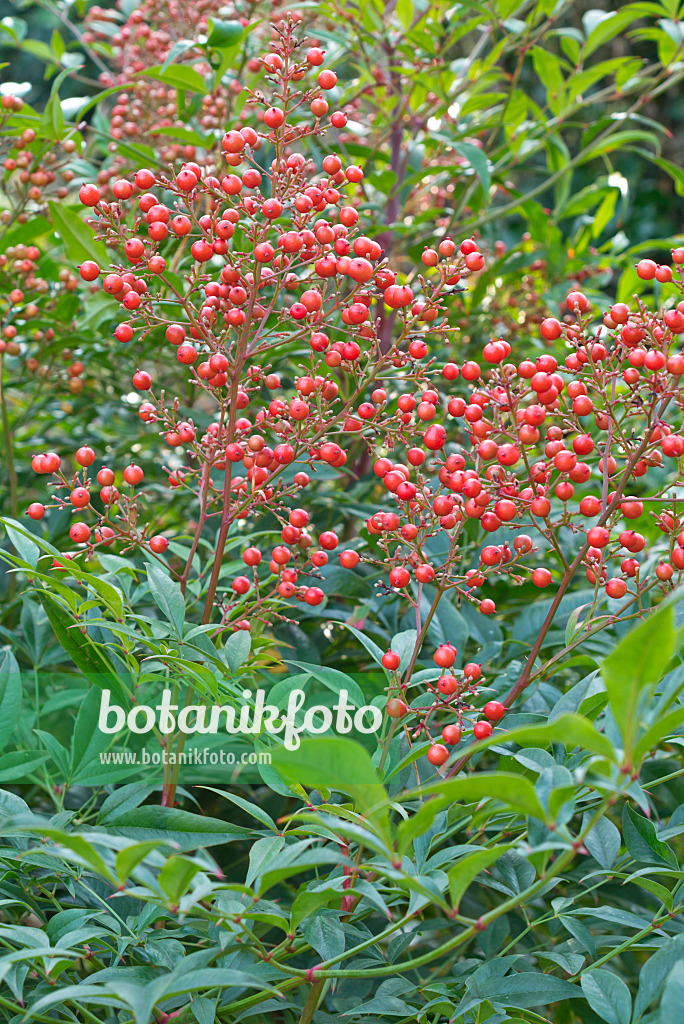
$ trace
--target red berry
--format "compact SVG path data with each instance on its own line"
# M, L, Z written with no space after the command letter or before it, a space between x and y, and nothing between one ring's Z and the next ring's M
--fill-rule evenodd
M443 668L449 668L454 665L458 651L450 644L442 644L437 649L433 657L436 665Z
M462 737L462 732L461 727L455 724L449 724L442 731L442 739L444 743L451 746L459 743Z
M130 485L137 485L142 481L144 474L142 468L134 464L130 464L124 471L123 475L126 482Z
M561 324L556 318L547 318L542 321L540 328L540 332L545 340L552 341L558 339L561 334Z
M566 303L569 310L573 312L577 309L581 312L585 311L588 307L589 303L587 298L582 291L570 291L567 296Z
M494 700L486 703L483 709L483 711L487 719L491 722L498 722L504 717L506 710L505 706L501 702Z
M389 671L395 671L399 668L401 657L395 652L388 650L382 657L382 665Z
M72 505L77 508L82 508L86 506L90 503L90 493L85 487L77 487L70 492L70 500Z
M72 525L70 529L70 536L74 543L86 543L91 538L91 529L86 523L78 522Z
M92 465L95 460L95 452L89 446L83 446L77 450L75 457L77 462L83 467L88 467Z
M79 191L79 199L85 206L93 207L99 203L101 199L101 195L99 190L95 184L84 184Z
M532 581L534 585L540 588L544 588L548 586L552 583L552 576L548 569L544 568L536 568L532 574Z
M239 576L232 581L232 588L237 594L242 595L246 594L249 590L251 585L250 580L245 576Z
M387 713L390 718L399 719L405 716L408 710L406 704L401 699L393 698L388 701L386 707Z
M443 765L449 759L449 752L446 746L442 744L434 744L428 749L427 758L429 763L437 767Z
M82 279L89 282L97 279L101 272L100 267L93 261L87 260L79 266L79 272Z
M283 111L279 108L271 107L266 110L264 114L264 122L269 128L274 129L278 128L284 123L285 115Z
M403 567L396 567L390 571L389 577L390 585L393 587L402 589L408 586L410 582L410 573Z

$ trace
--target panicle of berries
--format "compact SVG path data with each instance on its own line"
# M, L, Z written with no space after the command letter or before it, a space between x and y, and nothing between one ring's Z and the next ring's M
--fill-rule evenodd
M23 99L6 94L0 98L0 158L6 172L2 184L3 200L0 212L0 352L15 370L20 367L68 387L71 394L79 394L83 388L82 375L86 367L69 348L60 352L62 366L44 352L60 331L53 326L60 317L60 307L55 301L65 294L78 289L78 277L66 267L59 270L56 279L51 265L45 275L41 271L41 260L48 259L38 246L21 241L32 218L49 215L48 200L65 198L69 192L66 186L75 176L68 163L77 149L77 143L69 136L56 145L38 137L33 127L26 127Z
M440 244L434 283L421 278L422 299L387 267L380 244L362 233L356 205L343 205L343 189L362 183L363 173L357 165L344 168L338 155L325 156L321 170L291 147L309 134L320 134L328 105L322 94L334 85L335 73L322 67L324 52L310 47L300 59L290 20L265 59L275 83L278 106L254 95L251 103L263 109L264 131L228 129L221 142L229 172L213 175L191 161L174 174L159 175L145 168L111 186L115 202L105 202L97 185L85 184L79 192L82 203L93 210L95 230L111 249L122 250L123 261L105 273L93 260L79 267L82 279L102 286L130 315L114 332L123 344L152 335L175 349L179 364L188 368L194 385L216 409L216 420L200 432L178 402L156 392L151 374L138 370L132 384L146 396L139 408L140 418L160 430L168 450L169 487L193 496L200 508L196 540L207 523L222 521L215 561L217 578L228 528L255 516L272 515L280 526L280 540L267 560L272 580L261 582L253 548L245 562L253 572L236 578L221 603L221 623L270 622L282 616L279 607L292 596L312 605L321 604L324 592L315 583L339 539L333 530L322 531L315 549L308 528L309 514L289 505L322 463L339 470L347 462L347 444L358 435L371 451L379 440L401 443L408 423L387 412L383 389L372 389L371 402L362 399L380 372L406 369L414 382L424 381L429 332L449 325L440 322L439 296L484 264L473 243L464 241L460 253L448 238ZM119 495L108 492L93 546L113 541L102 529L113 530L128 543L146 543L146 532L137 530L138 504L124 501L120 515L116 511ZM400 335L388 354L381 354L376 327L377 309L386 306L399 312ZM301 361L291 384L282 380L269 361L283 352L289 378L293 350ZM262 139L275 146L276 158L264 169L254 156ZM173 270L186 252L190 259L180 285ZM212 576L205 613L210 614L217 584ZM135 203L138 212L131 224L127 203ZM356 552L343 552L343 565L352 563ZM287 479L284 471L296 462L299 468ZM179 577L186 586L191 560Z
M65 199L69 193L68 185L75 179L75 173L70 164L79 148L72 129L57 143L41 138L33 127L26 125L26 119L21 113L25 104L19 96L5 95L0 98L0 157L5 174L2 186L8 202L0 213L0 226L13 222L26 223L31 215L48 214L48 199Z
M504 573L520 583L527 574L535 587L556 586L555 604L521 677L503 702L486 702L485 720L472 727L476 738L485 738L532 676L534 662L557 605L576 574L582 570L595 591L587 622L604 599L611 599L610 614L600 618L592 631L642 609L643 596L652 589L665 593L680 582L684 564L684 537L676 488L681 482L684 353L680 349L684 325L684 301L653 313L640 301L614 304L598 327L593 323L588 300L580 290L567 296L568 316L562 321L546 317L539 330L546 341L564 340L567 355L563 364L549 353L511 364L506 343L495 339L482 349L487 372L472 362L461 366L461 376L478 382L468 396L451 398L446 410L460 422L469 442L459 454L447 454L430 468L442 486L434 491L424 474L425 451L408 449L406 466L381 457L374 470L397 500L396 512L380 512L366 523L370 533L386 540L375 566L391 564L389 586L414 589L413 605L420 616L420 590L427 582L443 593L455 589L459 601L473 601L471 588L481 589ZM403 700L411 679L410 671L399 684L403 695L391 698L391 717L417 716L416 736L426 732L427 720L444 708L445 694L453 693L459 721L429 752L430 763L441 766L448 758L448 736L460 738L463 728L462 682L451 674L426 687L435 700L429 705ZM468 568L456 542L469 519L478 521L484 540L489 533L496 542L482 545L477 565ZM634 529L635 521L649 514L666 537L665 548L649 559L644 535ZM437 535L440 526L452 536L446 558L431 561L422 554L427 539ZM684 292L684 251L675 250L669 280ZM434 659L442 669L455 663L455 652L439 649ZM390 650L382 660L387 670L396 671L400 658ZM522 566L534 553L543 553L545 565ZM492 599L484 598L478 607L486 615L495 611Z
M151 134L155 137L161 165L200 159L207 173L213 170L221 151L220 142L223 127L231 115L233 105L246 86L255 86L259 78L271 72L268 58L247 57L269 32L269 22L296 25L302 18L301 12L280 10L279 0L272 0L265 13L255 0L250 0L249 8L227 5L216 0L195 0L185 3L146 0L129 14L112 37L111 25L119 19L114 13L95 6L86 13L84 39L87 44L105 40L112 49L115 73L105 69L99 78L103 86L121 86L110 110L111 160L98 171L97 183L109 199L111 185L129 165L128 156L119 148L118 141L148 143ZM156 81L139 76L142 71L165 66L175 47L180 47L180 59L207 82L206 92L198 98L199 109L180 111L178 90L158 76ZM240 43L246 58L237 66L224 69L219 79L220 54L211 47L212 36L226 29L248 29ZM178 138L179 134L189 135L189 127L202 137L201 145Z
M446 594L488 616L495 614L495 588L503 581L554 589L555 608L580 570L595 590L589 618L604 599L620 602L601 623L641 610L645 593L672 588L684 567L684 534L672 485L680 480L683 355L678 340L684 329L684 304L650 312L642 302L615 305L597 326L583 291L569 292L566 317L543 319L540 336L567 352L564 362L548 352L512 363L510 343L497 337L484 344L481 362L454 360L438 365L430 349L456 340L442 306L445 297L486 263L474 238L441 240L425 250L409 281L391 267L379 242L363 232L363 172L331 152L319 168L295 147L335 123L326 96L337 80L317 46L303 52L287 18L266 57L273 94L249 93L262 129L231 126L222 136L223 165L208 169L192 160L166 175L146 168L112 183L113 201L104 200L97 184L85 184L79 193L95 231L119 260L105 270L90 260L80 266L82 279L102 286L127 314L114 333L120 343L136 345L146 338L174 350L210 423L201 430L179 397L169 398L144 368L132 380L143 396L138 416L163 437L169 488L195 507L195 531L187 563L168 562L185 591L202 534L217 530L202 620L209 623L218 604L220 627L257 629L289 617L293 599L315 607L324 601L324 568L339 544L339 528L316 531L313 515L302 506L302 492L323 467L353 480L352 452L366 451L373 464L381 507L338 555L342 567L374 575L381 596L404 598L416 616L418 640L409 665L391 684L389 714L397 719L415 715L414 738L430 737L433 725L442 730L443 743L432 746L430 760L441 765L468 725L483 739L530 680L548 624L543 628L517 685L502 701L486 701L483 720L472 723L482 672L472 661L461 671L442 671L415 696L408 694L420 649L438 602ZM92 507L87 477L70 479L56 471L72 505L97 517L92 537L80 526L72 540L93 549L118 539L162 555L168 542L144 525L140 492L125 496L110 478L99 480L104 511ZM269 554L250 544L241 555L245 567L222 593L218 585L229 535L247 524L275 535ZM646 541L631 524L648 510L668 539L668 553L654 569L637 558ZM684 291L678 249L669 278L654 264L653 277ZM457 651L452 646L435 654L437 669L454 669ZM387 309L395 314L390 345L378 329ZM123 479L133 488L141 482L143 469L129 465ZM396 674L401 660L390 650L382 663ZM38 457L38 472L55 472L47 455ZM435 595L427 618L422 611L426 594ZM270 162L258 163L257 152L275 152Z
M63 348L60 353L62 365L49 358L41 359L43 347L50 345L58 334L54 326L45 326L46 322L56 323L55 301L62 293L75 291L78 286L78 278L66 268L59 270L57 280L48 280L40 275L42 253L37 246L21 243L7 244L6 233L0 228L0 321L0 356L4 356L3 365L9 363L15 371L22 367L44 379L64 385L72 395L80 394L83 389L84 363L68 348Z

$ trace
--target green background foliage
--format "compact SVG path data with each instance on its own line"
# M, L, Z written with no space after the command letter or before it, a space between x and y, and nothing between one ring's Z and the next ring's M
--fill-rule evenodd
M34 451L71 451L86 438L113 463L132 451L153 463L154 439L141 433L129 381L138 364L172 387L175 373L153 332L134 353L111 347L117 310L108 297L67 279L84 257L105 262L105 251L83 220L73 189L111 163L110 128L116 47L106 33L89 40L88 4L46 2L3 10L0 61L7 81L30 82L23 109L0 127L4 155L17 153L16 136L29 126L37 135L28 148L39 161L69 138L78 142L64 196L48 191L31 205L4 175L2 249L36 244L46 286L31 324L20 324L20 353L3 355L2 577L0 581L0 1011L5 1021L235 1024L272 1018L290 1024L552 1022L675 1024L684 998L682 832L683 616L676 594L641 621L615 622L585 582L575 585L562 601L533 668L532 683L491 739L458 745L468 769L445 781L425 761L426 747L384 727L379 741L323 736L290 753L261 737L230 740L235 754L268 751L274 759L226 780L181 774L178 807L159 807L160 778L101 765L100 753L131 743L96 732L100 690L152 699L169 680L211 703L263 685L283 707L292 688L331 706L342 687L383 708L389 680L379 658L388 647L410 656L417 634L395 595L379 593L370 568L354 575L330 564L323 574L327 604L261 635L212 638L199 623L204 593L199 582L184 594L163 569L132 554L100 553L94 564L75 561L59 576L50 567L68 545L68 513L30 524L20 513L43 494L29 465ZM574 2L390 3L294 4L337 68L339 105L358 99L358 127L344 157L365 167L364 214L408 277L437 229L461 238L476 231L489 260L475 287L450 299L449 316L459 325L458 362L495 334L508 336L517 358L547 350L536 329L543 315L556 313L570 285L580 285L597 305L649 291L632 268L642 254L663 259L682 236L682 12L675 0L602 7ZM495 589L498 615L487 620L445 599L433 620L414 669L429 675L434 647L448 640L458 645L458 667L470 659L487 666L487 698L501 698L518 677L551 606L532 586L502 579ZM270 3L217 11L227 22L250 12L250 31L215 26L208 39L180 36L169 61L146 68L149 80L177 88L178 140L202 147L211 141L197 117L201 95L221 77L229 84L237 69L256 88L246 59L267 49ZM320 528L339 528L353 547L359 523L377 510L378 483L360 450L353 480L322 470L310 507ZM191 534L184 499L165 505L161 466L151 472L152 518L171 527L173 557L187 558ZM157 136L143 133L116 148L127 169L161 161ZM667 544L655 522L642 526L655 563ZM241 536L229 546L221 578L231 579L240 564ZM213 538L203 538L194 559L199 570L212 560ZM82 390L70 386L67 366L83 361ZM121 25L135 8L126 3L107 11ZM198 47L209 62L206 77L191 67ZM9 268L1 268L2 294L17 286ZM323 137L311 145L317 159L332 145ZM211 417L197 406L194 420L204 428ZM282 356L291 369L301 354L293 349Z

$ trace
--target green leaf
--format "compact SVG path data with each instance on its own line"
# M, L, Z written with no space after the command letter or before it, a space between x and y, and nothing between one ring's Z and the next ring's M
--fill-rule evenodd
M145 562L151 595L169 623L173 626L178 637L182 636L182 631L185 618L185 603L179 582L174 580L156 563Z
M251 649L251 634L246 630L237 630L230 635L223 648L222 652L222 657L231 674L234 675L242 665L246 662L249 657Z
M234 46L240 42L243 36L244 32L242 24L238 21L234 20L222 20L214 18L208 18L208 32L207 45L214 48L224 48Z
M315 916L306 918L300 926L300 930L307 942L319 955L324 960L328 960L343 954L345 947L345 935L339 920L338 911L319 909Z
M509 807L545 821L545 814L530 781L523 776L504 772L491 773L481 773L427 785L405 795L404 799L419 798L435 795L435 802L442 808L449 807L456 799L471 803L486 799L498 800Z
M558 112L560 102L564 89L564 81L559 58L549 51L539 46L535 46L532 50L532 57L535 70L543 84L546 91L546 103L552 111Z
M576 747L593 752L611 760L615 757L613 748L608 738L599 733L589 720L578 714L566 713L545 725L533 726L524 726L505 732L498 732L487 739L476 743L469 749L475 751L503 743L513 742L522 747L529 746L547 746L552 743L560 743L569 749Z
M197 44L196 40L186 39L181 39L174 43L170 49L163 63L160 68L160 73L163 74L166 70L176 59L179 56L191 49L195 48Z
M684 962L680 961L672 969L668 975L661 1003L660 1012L661 1024L668 1024L681 1019L682 1009L684 1005Z
M392 639L390 645L390 649L400 656L399 674L403 673L408 667L414 652L418 634L416 629L410 629L396 634Z
M480 872L491 866L501 856L510 849L511 845L503 845L484 850L475 851L456 862L448 873L450 895L454 910L457 911L461 900L468 887L474 880Z
M313 892L305 888L299 892L292 905L291 914L291 928L293 932L298 928L301 922L332 902L341 900L341 895L337 890L329 889Z
M107 581L95 575L87 573L81 573L80 579L83 584L91 587L95 591L118 622L122 622L124 618L124 609L123 596L120 590Z
M23 750L10 752L0 756L0 782L4 783L13 782L21 782L26 783L29 779L30 774L48 760L49 755L36 751Z
M672 893L663 885L648 878L644 878L637 871L632 875L625 879L625 883L630 882L655 896L668 910L672 910L673 904L673 900Z
M0 789L0 819L17 815L22 816L31 814L30 809L23 799L14 793Z
M177 904L182 896L187 890L192 880L200 870L200 865L186 857L178 856L172 856L167 860L158 877L160 887L171 901Z
M626 755L631 755L634 747L634 740L638 724L638 711L641 699L647 699L666 669L674 648L674 625L673 610L670 605L662 605L654 614L650 615L624 636L618 645L602 663L601 674L607 690L611 709L624 739Z
M605 869L610 868L618 855L621 843L620 831L611 820L603 816L593 827L585 838L584 845L594 859Z
M198 1024L214 1024L216 1017L216 999L212 999L202 996L193 998L190 1005L194 1017Z
M631 5L623 10L618 10L610 12L594 10L586 12L583 17L583 23L587 38L584 50L585 57L589 57L594 51L620 33L637 19L639 15L636 5Z
M76 666L94 684L101 689L109 689L124 703L128 703L128 695L124 684L117 674L111 661L87 633L82 632L83 625L77 622L55 598L44 590L38 590L38 597L60 645Z
M92 259L102 267L109 265L110 260L105 246L94 238L93 232L83 221L75 209L54 201L48 203L51 218L55 231L62 241L68 260L72 263L78 263L86 259Z
M21 703L22 697L21 676L18 664L12 652L8 649L0 650L0 750L4 747L15 731L21 715Z
M135 843L118 852L116 856L116 872L120 883L127 881L131 874L135 869L147 856L152 851L159 848L160 842L156 840L150 840L145 842Z
M107 747L111 738L98 730L98 723L101 699L97 689L91 688L87 693L80 706L74 727L71 744L71 770L72 780L76 776L79 766L85 767Z
M339 695L342 690L346 690L350 701L357 708L365 706L366 702L364 695L359 686L351 677L335 668L293 661L287 662L300 669L319 681L328 689Z
M10 518L2 518L2 522L5 527L8 537L21 559L30 565L35 568L37 564L40 553L40 548L34 543L28 530L20 523Z
M632 1005L630 992L626 984L615 973L597 968L584 972L581 978L581 986L588 1003L597 1015L608 1024L630 1024Z
M172 65L162 71L160 66L151 67L140 73L142 75L153 77L179 90L202 94L208 91L203 77L193 68L183 65Z
M273 750L273 763L287 778L310 788L334 790L351 796L360 811L387 836L389 827L389 819L385 790L379 780L369 754L360 744L348 738L306 738L297 750L287 750L281 746Z
M471 143L463 142L453 142L453 147L467 162L472 167L479 178L486 194L489 193L491 185L491 177L489 169L487 157L483 150Z
M623 827L623 836L628 852L636 861L641 863L662 864L663 862L676 869L678 865L677 857L667 844L658 839L653 823L630 807L629 804L625 804L622 821Z
M580 994L577 987L566 980L534 971L527 971L513 975L509 975L504 979L494 976L478 986L481 994L500 1005L525 1009L577 998Z
M360 642L366 649L373 659L378 665L382 666L382 657L383 653L381 649L373 640L366 636L363 632L346 622L340 623L351 632ZM388 676L387 670L383 669Z
M414 14L414 9L413 0L398 0L395 10L398 19L402 27L406 30L410 27Z
M684 708L679 707L660 718L641 735L634 750L634 762L638 766L649 752L657 747L661 740L665 737L678 734L680 725L684 722Z
M69 851L74 854L77 863L82 863L92 868L97 874L111 882L115 882L115 877L101 856L92 844L82 836L76 833L67 833L53 828L41 828L40 834L53 840L59 847Z
M205 789L229 801L237 806L266 826L275 832L278 830L276 824L266 811L257 805L235 794L224 790L220 790L210 786L199 787Z
M249 831L219 819L196 814L176 808L152 805L146 805L110 815L107 821L107 831L116 834L128 835L139 840L154 839L176 844L185 850L228 842L248 835Z
M658 998L663 989L669 974L677 963L684 961L684 934L680 934L675 937L666 939L642 967L639 974L639 985L635 1001L634 1014L635 1020L639 1020L644 1012L653 1001Z

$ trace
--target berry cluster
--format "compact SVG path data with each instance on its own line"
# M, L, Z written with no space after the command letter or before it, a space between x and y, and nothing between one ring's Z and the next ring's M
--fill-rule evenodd
M379 242L363 232L363 170L329 153L319 169L296 148L303 138L346 123L344 111L330 112L326 94L337 82L319 46L301 50L290 18L264 60L276 85L271 102L256 92L249 98L260 128L232 126L222 137L224 167L188 163L164 175L144 167L113 182L111 203L94 183L79 189L97 235L121 258L106 270L90 260L79 267L84 281L98 282L127 315L113 333L123 344L169 346L189 375L194 407L213 411L205 428L142 367L132 381L143 397L138 416L164 439L168 486L194 508L194 537L184 566L171 557L168 568L187 588L199 543L213 525L217 529L211 564L202 580L205 624L219 605L219 626L252 630L285 618L292 598L313 606L323 603L325 566L339 543L339 529L318 530L300 495L322 466L353 479L365 453L373 459L381 507L338 554L344 569L374 572L381 594L403 597L415 611L419 640L406 673L392 677L389 716L416 715L415 736L429 736L432 719L455 713L458 721L441 726L445 745L457 744L473 711L481 670L471 662L460 673L446 671L417 698L406 697L430 619L443 595L493 616L493 589L502 581L554 589L558 602L581 568L595 589L594 610L605 597L623 602L611 612L611 620L640 609L646 591L671 587L684 567L684 538L671 485L679 479L684 440L681 432L684 305L651 312L642 303L614 305L598 325L585 295L576 289L567 296L567 317L542 320L541 337L566 352L564 361L548 352L513 363L508 341L494 337L482 349L482 360L437 361L430 352L457 339L444 313L444 298L486 265L474 239L442 239L426 249L408 279L392 269ZM54 473L70 504L95 516L94 528L79 520L71 537L89 551L119 540L163 556L168 546L141 512L143 469L132 463L123 472L124 490L109 467L97 473L102 508L92 506L88 475L64 476L56 454L35 458L36 471ZM250 544L242 553L245 568L222 593L219 584L228 539L246 524L275 535L270 553ZM640 558L646 540L632 525L648 509L669 541L666 555L652 573ZM489 700L473 732L485 737L520 689L501 702ZM672 268L654 266L653 277L683 292L679 249ZM452 669L457 652L447 645L434 656L439 669ZM388 347L378 329L389 309L395 334ZM96 456L86 445L75 456L85 472ZM421 617L424 587L436 594L427 619ZM446 745L431 746L431 763L446 761ZM532 654L518 687L527 685L539 647ZM398 657L390 650L384 667L396 674ZM650 261L641 261L637 273L650 275Z

